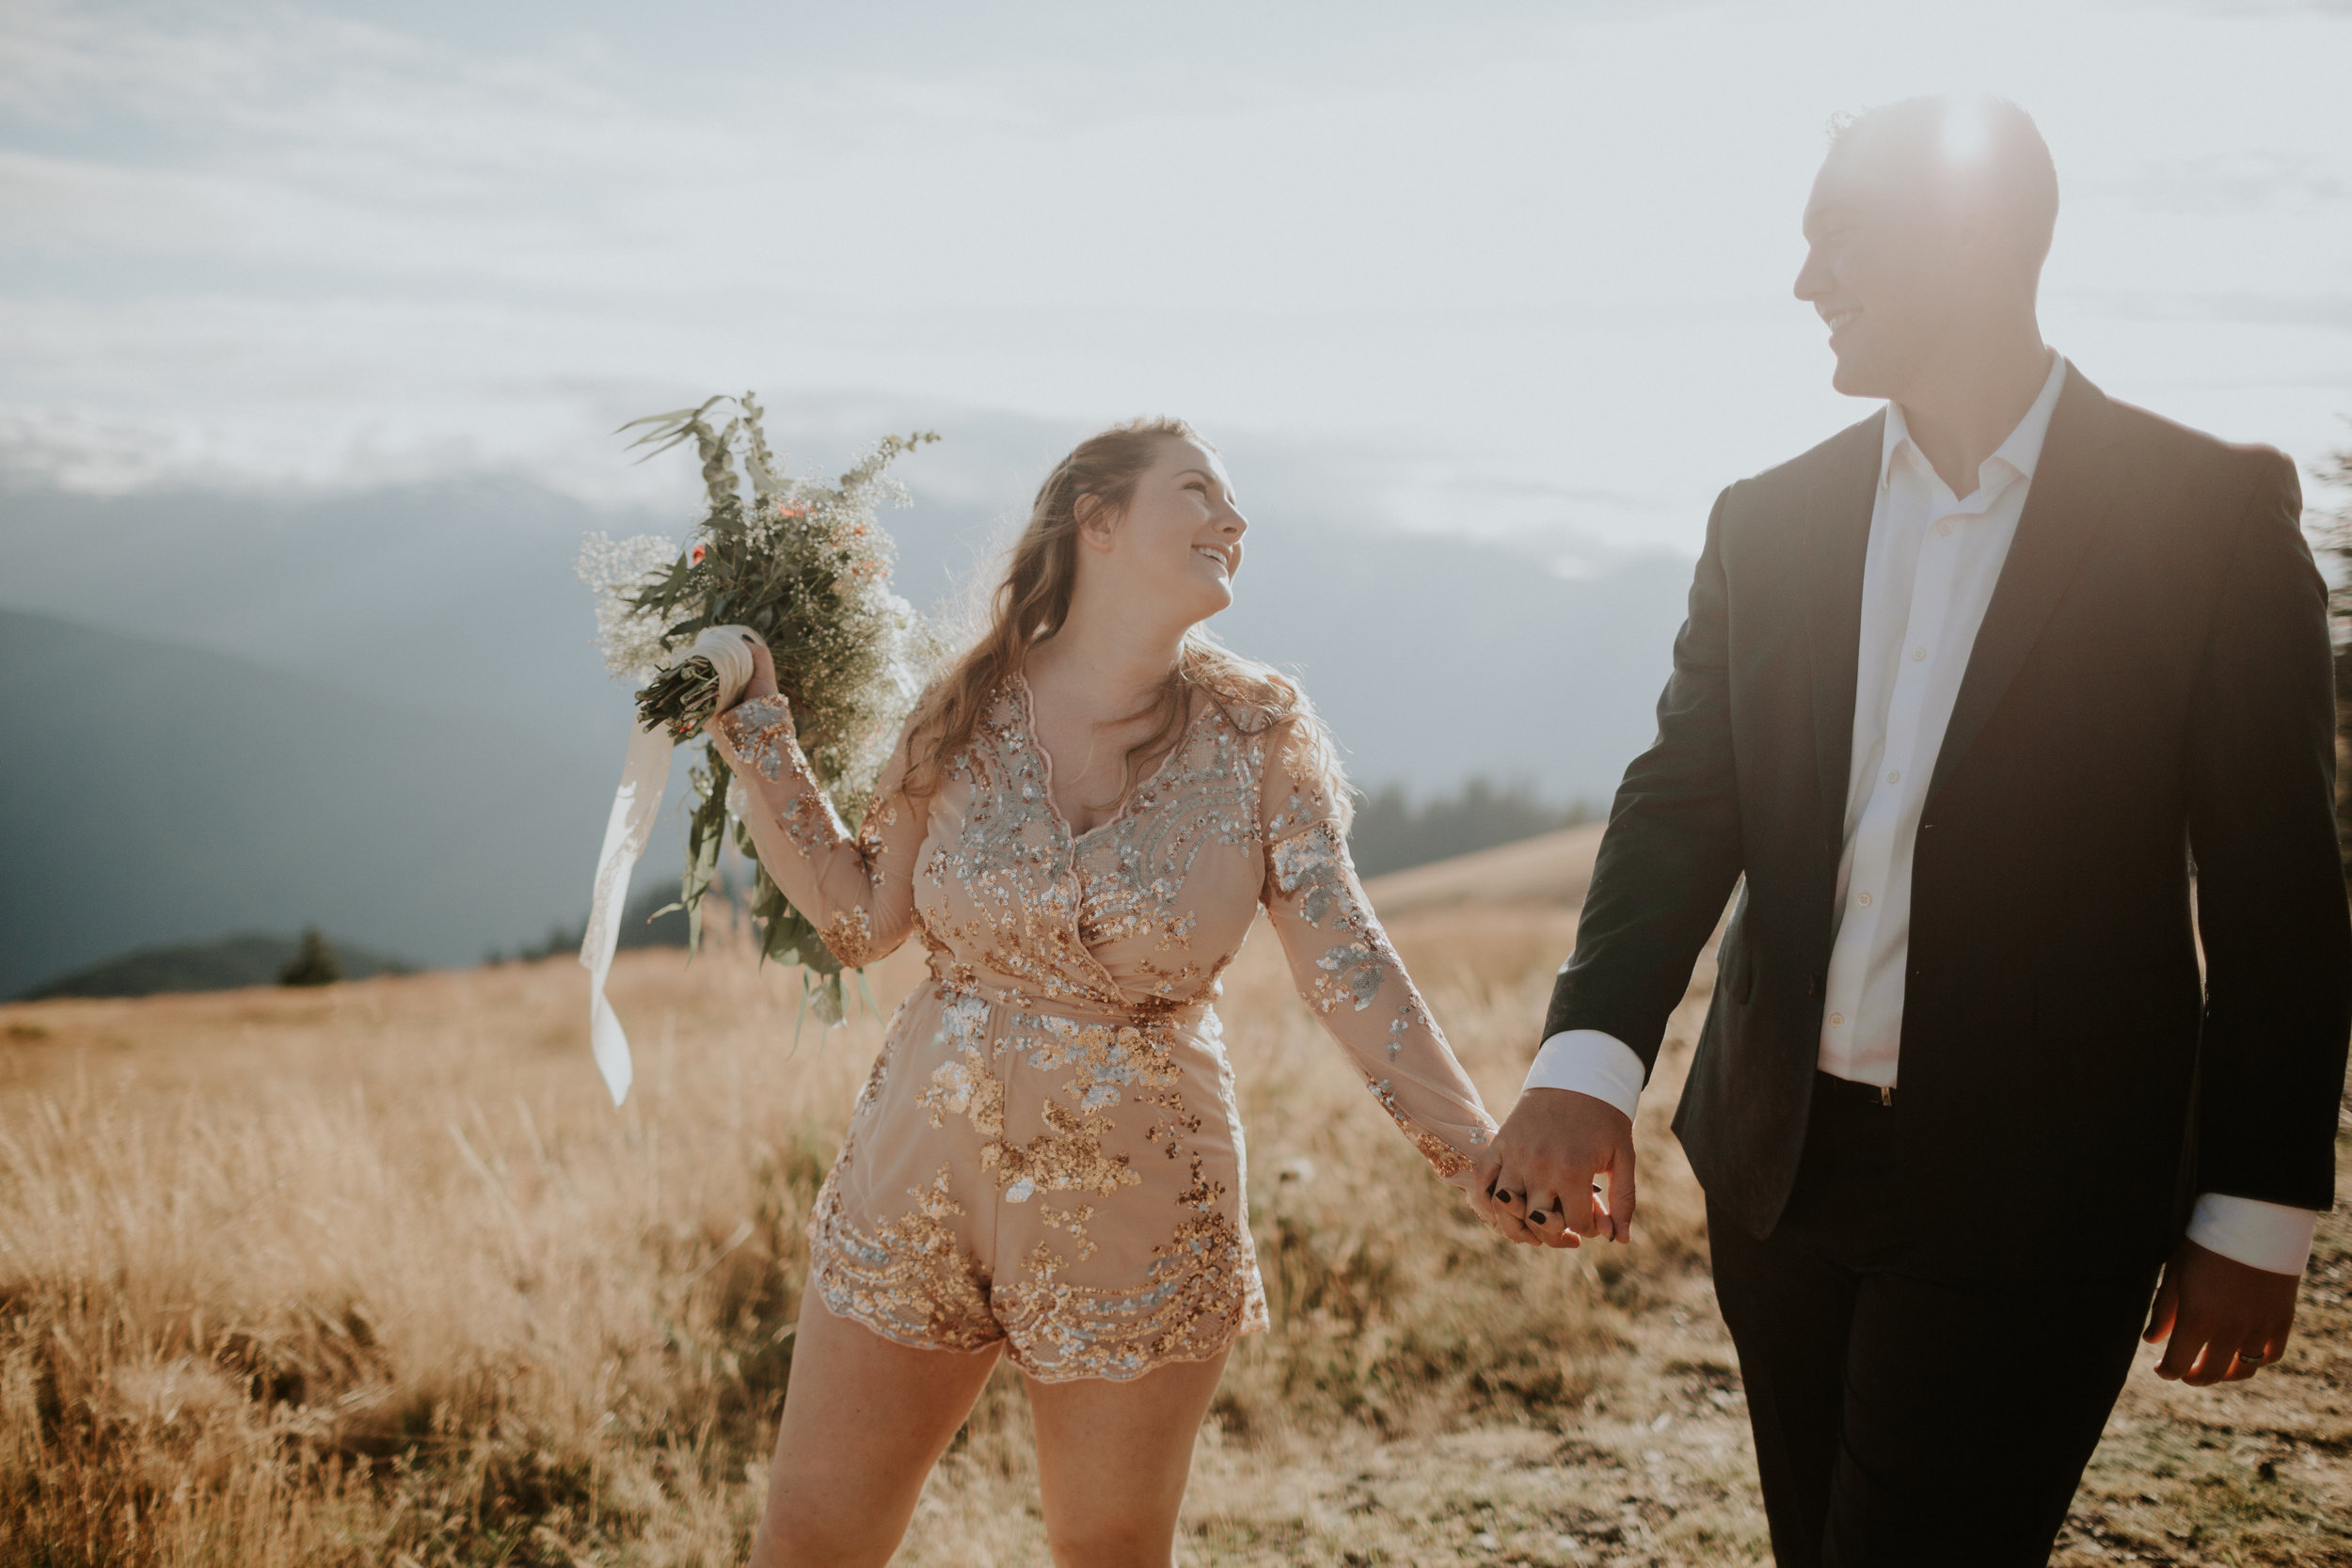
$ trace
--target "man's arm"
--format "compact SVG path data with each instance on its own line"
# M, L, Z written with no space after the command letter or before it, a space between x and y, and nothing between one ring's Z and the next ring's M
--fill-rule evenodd
M1718 921L1743 864L1730 722L1727 589L1721 537L1728 490L1715 503L1674 652L1674 668L1659 705L1659 736L1630 766L1616 796L1580 922L1576 947L1557 980L1535 1068L1478 1172L1491 1217L1514 1237L1566 1246L1605 1231L1629 1241L1634 1203L1631 1118L1638 1093L1655 1061L1667 1019L1685 994L1698 955ZM1596 1175L1608 1178L1607 1203L1591 1195Z
M1696 958L1714 930L1744 864L1730 711L1727 587L1721 536L1729 490L1716 501L1690 594L1687 618L1676 640L1673 671L1658 705L1659 732L1651 747L1631 763L1617 792L1580 920L1575 949L1560 973L1543 1031L1547 1039L1568 1031L1596 1030L1632 1049L1646 1071L1654 1065L1667 1019L1685 995Z
M2325 588L2300 531L2300 492L2291 462L2274 454L2263 461L2236 531L2192 707L2188 776L2190 842L2198 871L2198 923L2206 958L2206 1013L2201 1050L2197 1213L2161 1284L2147 1337L2172 1339L2158 1371L2198 1384L2246 1376L2279 1355L2292 1324L2296 1283L2308 1255L2312 1216L2332 1205L2335 1132L2352 1015L2352 938L2334 817L2335 705Z

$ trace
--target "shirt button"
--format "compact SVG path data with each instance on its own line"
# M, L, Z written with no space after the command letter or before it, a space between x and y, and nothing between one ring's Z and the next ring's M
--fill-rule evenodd
M1829 1022L1833 1027L1842 1027L1845 1022L1842 1013L1832 1013Z
M1940 536L1948 536L1951 531L1951 525L1948 519L1939 519L1934 526L1936 533Z
M1923 645L1912 649L1911 657L1915 662L1923 661L1927 656L1927 651Z
M1886 776L1886 782L1890 784L1899 784L1901 778L1900 770L1892 770Z
M1872 904L1872 896L1867 891L1859 895L1858 903L1865 908Z

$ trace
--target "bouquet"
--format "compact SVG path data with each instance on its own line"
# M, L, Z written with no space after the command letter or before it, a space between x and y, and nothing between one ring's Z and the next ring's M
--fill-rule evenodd
M880 503L908 499L886 470L900 454L939 437L930 432L888 436L831 485L784 475L767 445L758 402L749 393L631 421L648 458L691 439L701 457L708 510L683 552L659 535L614 541L600 533L587 536L575 571L596 595L599 642L609 672L634 682L641 731L665 730L675 746L705 739L702 724L717 711L719 678L708 657L680 655L707 626L747 625L766 640L802 745L821 788L852 829L861 822L899 729L942 653L938 640L914 608L888 586L895 546L877 521ZM729 803L730 769L707 743L691 776L685 877L676 905L689 914L690 949L699 947L702 901L713 886L731 817L739 850L756 867L750 911L763 924L762 955L803 967L815 1010L829 1022L845 1014L843 968L759 864L748 833Z

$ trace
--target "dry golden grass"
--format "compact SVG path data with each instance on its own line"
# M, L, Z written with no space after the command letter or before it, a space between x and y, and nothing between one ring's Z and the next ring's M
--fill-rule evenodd
M673 953L625 954L612 990L638 1040L640 1086L625 1112L606 1102L584 1051L584 975L566 960L328 988L0 1007L0 1561L160 1564L722 1563L740 1558L789 1358L807 1210L882 1028L872 1018L793 1043L798 982L723 943L688 968ZM1237 1350L1198 1450L1184 1560L1230 1564L1751 1564L1768 1561L1736 1367L1708 1292L1699 1195L1663 1126L1710 979L1704 965L1640 1129L1647 1164L1638 1245L1563 1255L1504 1248L1427 1174L1293 997L1269 935L1260 932L1230 976L1224 1012L1251 1137L1251 1206L1278 1326ZM2059 1561L2352 1563L2351 1227L2330 1219L2288 1364L2221 1396L2135 1379L2077 1506ZM1507 1105L1574 914L1559 903L1465 904L1427 878L1395 890L1393 933L1492 1104ZM925 1496L901 1561L974 1567L1044 1561L1023 1399L1001 1370ZM876 975L886 1001L915 978L904 955Z

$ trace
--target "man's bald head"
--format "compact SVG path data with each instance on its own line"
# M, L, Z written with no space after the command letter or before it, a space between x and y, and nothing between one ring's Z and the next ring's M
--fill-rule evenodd
M2006 247L2037 275L2049 250L2059 205L2058 183L2050 151L2029 114L2004 98L1920 97L1839 118L1833 122L1829 164L1843 162L1867 179L1898 182L1958 224L2007 242Z

